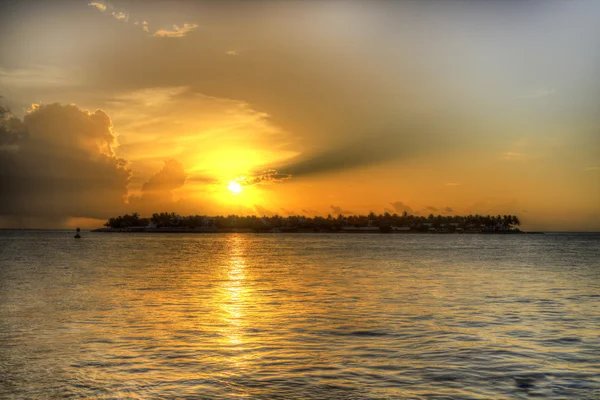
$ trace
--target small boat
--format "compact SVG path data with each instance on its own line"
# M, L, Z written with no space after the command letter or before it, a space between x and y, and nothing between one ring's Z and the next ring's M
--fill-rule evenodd
M74 237L75 238L81 238L80 233L80 229L78 226L76 229L76 233Z

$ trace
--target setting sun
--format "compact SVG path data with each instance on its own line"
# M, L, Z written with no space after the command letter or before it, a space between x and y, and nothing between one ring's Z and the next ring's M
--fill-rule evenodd
M600 399L600 337L594 328L600 320L600 120L600 0L507 0L288 1L0 0L0 361L0 398L44 399L46 393L81 398L314 398L547 398Z
M242 191L242 187L239 183L234 181L230 181L228 186L228 190L232 192L234 194L238 194Z

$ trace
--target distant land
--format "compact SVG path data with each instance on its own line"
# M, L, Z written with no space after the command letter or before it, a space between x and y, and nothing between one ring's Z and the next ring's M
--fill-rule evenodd
M311 217L298 215L285 217L277 215L260 217L255 215L247 216L232 215L224 216L210 216L198 215L182 216L176 213L154 213L151 217L142 217L136 213L111 218L104 224L104 228L96 229L92 232L162 232L185 233L250 232L279 233L307 232L336 233L459 233L495 233L502 234L523 233L519 228L521 223L518 217L513 215L501 215L493 216L487 215L447 216L441 215L417 216L406 213L394 214L343 215L323 217L319 216Z

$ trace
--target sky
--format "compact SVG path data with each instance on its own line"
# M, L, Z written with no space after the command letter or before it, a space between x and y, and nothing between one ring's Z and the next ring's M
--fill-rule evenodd
M409 211L415 215L518 214L525 229L555 231L600 231L600 2L592 0L452 1L167 1L0 1L0 104L3 108L0 130L0 227L26 228L99 227L109 217L133 211L145 215L168 210L186 214L328 215ZM233 181L243 189L238 194L228 189Z

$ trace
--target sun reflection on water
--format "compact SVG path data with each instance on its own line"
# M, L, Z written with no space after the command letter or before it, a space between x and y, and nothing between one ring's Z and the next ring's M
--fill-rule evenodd
M220 309L222 324L220 346L228 350L231 355L230 359L232 367L238 370L246 368L248 356L246 352L248 345L248 341L244 333L248 326L248 322L251 317L246 313L252 304L252 294L247 281L247 266L244 256L246 249L246 242L242 236L236 235L228 240L229 248L229 258L227 264L223 265L224 275L220 282L218 303Z

